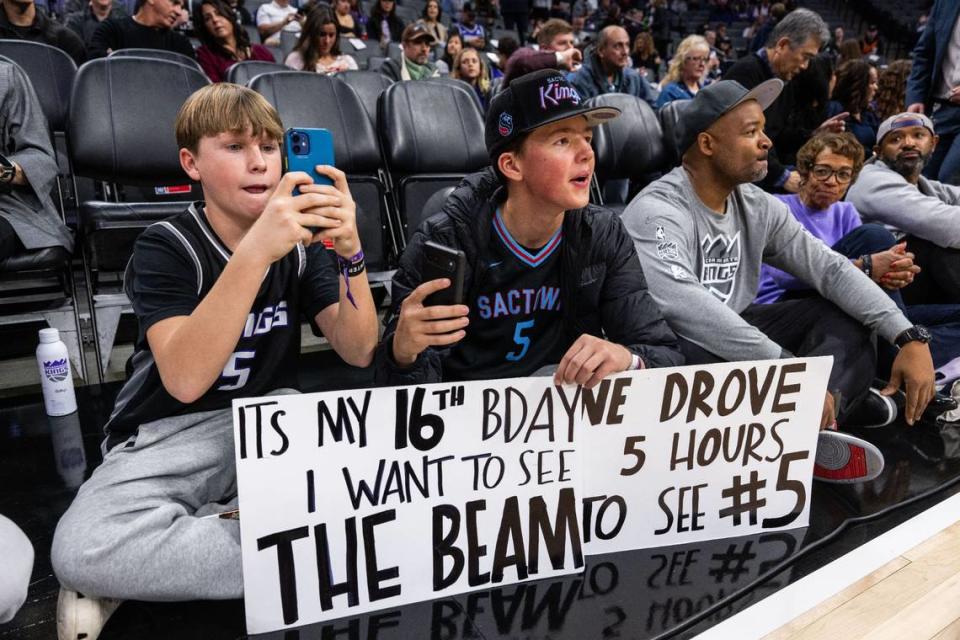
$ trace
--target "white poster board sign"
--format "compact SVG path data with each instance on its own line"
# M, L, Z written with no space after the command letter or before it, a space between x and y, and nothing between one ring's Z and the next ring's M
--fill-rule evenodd
M810 358L647 370L610 377L592 390L553 386L551 378L530 378L268 397L233 402L247 630L257 633L335 619L495 586L582 571L585 555L680 544L806 526L818 426L832 358Z
M810 488L820 421L832 357L813 358L732 363L647 370L635 375L609 378L607 391L600 387L584 394L585 423L580 441L585 485L583 524L588 555L746 535L809 524ZM605 407L617 407L615 412L602 413Z
M577 387L556 388L548 377L509 380L270 397L234 401L234 414L247 627L250 634L302 625L513 582L578 572L583 567L582 536L579 523L582 483L574 444ZM525 406L522 430L514 412Z

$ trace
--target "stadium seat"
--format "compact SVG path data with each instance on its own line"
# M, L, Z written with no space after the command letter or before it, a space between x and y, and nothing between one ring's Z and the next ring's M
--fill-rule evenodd
M242 85L246 85L255 77L259 74L286 71L291 70L283 64L260 61L249 60L238 62L228 68L226 78L228 82Z
M299 36L299 32L295 33L286 31L280 31L280 48L282 55L278 62L283 63L286 61L287 57L293 50L296 46Z
M379 97L388 87L392 85L393 81L380 73L375 71L345 71L336 76L352 87L360 98L373 126L375 131L378 130L377 105Z
M384 274L393 261L397 244L394 238L396 224L392 223L387 198L386 177L381 170L383 163L374 130L364 110L359 96L351 87L337 78L309 72L289 71L262 75L251 80L250 87L263 95L277 110L285 127L306 127L325 128L332 133L336 166L347 174L352 194L357 205L357 222L371 281L384 281L390 278Z
M410 82L395 83L382 94L378 107L380 136L392 182L395 186L394 192L403 227L404 243L422 221L424 205L437 190L457 184L465 174L481 169L489 164L484 141L484 122L474 94L470 89L444 82Z
M655 112L642 99L626 94L612 93L597 96L587 101L586 105L616 107L622 112L620 117L596 127L593 142L596 158L596 175L601 186L609 180L628 180L642 187L663 170L665 158L662 131Z
M681 157L678 148L679 144L680 126L679 122L683 111L690 102L686 100L675 100L664 105L659 112L659 118L663 135L662 139L665 155L665 171L674 167L679 166Z
M138 48L128 48L114 51L110 53L108 57L137 57L164 60L174 62L194 68L202 72L202 69L196 60L182 54L166 50Z
M435 82L445 83L467 89L474 98L482 114L484 110L479 97L473 87L466 82L465 81L448 76L438 76L440 77L429 78L428 81Z
M379 70L387 59L379 55L368 57L368 62L367 67L369 71L375 71L379 72Z
M358 48L354 45L353 40L358 40L343 36L339 37L339 48L341 53L352 56L357 63L360 70L364 70L368 68L369 58L376 55L380 55L380 48L373 43L360 42L364 45L363 48Z
M134 57L110 57L87 62L78 72L70 105L68 137L74 174L105 182L104 201L83 202L80 209L81 237L80 241L94 332L98 337L96 348L98 370L103 380L120 315L130 304L119 288L108 292L111 283L118 286L137 235L148 225L184 209L183 198L197 198L189 192L171 194L178 201L154 202L133 201L125 189L127 185L146 187L162 194L168 187L179 193L188 181L180 166L179 152L173 133L175 118L183 102L196 90L209 83L204 74L187 66L165 60Z

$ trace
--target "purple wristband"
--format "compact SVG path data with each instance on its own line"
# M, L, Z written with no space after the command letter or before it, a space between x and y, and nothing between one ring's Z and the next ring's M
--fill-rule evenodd
M358 308L354 298L350 290L350 275L357 275L365 270L364 254L362 250L349 258L344 258L337 255L339 269L345 280L346 292L346 297L356 310Z

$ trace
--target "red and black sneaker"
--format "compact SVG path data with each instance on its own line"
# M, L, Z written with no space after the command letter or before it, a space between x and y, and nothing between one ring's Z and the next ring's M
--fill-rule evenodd
M822 481L843 484L869 481L880 475L884 466L884 458L879 449L869 442L846 433L834 431L820 431L819 435L814 468L814 478Z

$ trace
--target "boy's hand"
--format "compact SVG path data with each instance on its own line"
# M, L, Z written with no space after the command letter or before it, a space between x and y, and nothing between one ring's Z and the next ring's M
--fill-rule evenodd
M288 253L299 243L309 245L312 240L312 234L308 227L329 226L329 221L322 216L305 212L321 208L327 203L329 196L314 192L307 192L296 196L292 195L293 189L299 187L302 191L313 185L313 180L305 172L292 172L283 176L260 216L244 237L238 250L243 249L254 253L268 265L280 259Z
M401 366L411 366L416 360L420 353L430 346L446 346L456 343L465 336L464 328L468 323L469 308L465 305L449 305L423 306L425 298L435 292L449 287L451 283L450 279L443 278L421 284L402 302L396 331L393 337L392 348L394 361Z
M561 360L554 376L554 384L578 383L590 389L608 375L627 370L632 363L632 353L624 347L588 334L583 334L571 346Z
M305 213L321 216L322 223L313 226L320 229L313 237L313 241L332 240L335 253L344 258L351 258L359 252L361 247L356 221L356 205L350 193L345 174L333 166L317 165L316 172L333 180L334 186L313 184L300 188L301 193L318 193L323 199L324 204L317 208L311 209Z

